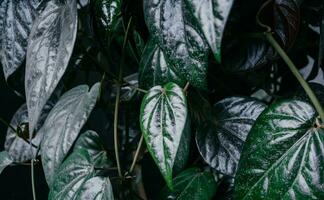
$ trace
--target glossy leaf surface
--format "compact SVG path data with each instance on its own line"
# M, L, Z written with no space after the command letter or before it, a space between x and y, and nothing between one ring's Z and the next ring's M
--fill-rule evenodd
M0 4L0 54L0 58L3 69L4 74L6 79L20 67L25 59L25 57L27 46L29 34L34 20L38 12L37 8L41 5L41 1L37 0L25 1L3 0Z
M78 86L65 93L51 111L48 116L43 126L39 132L44 135L41 145L42 162L46 179L49 185L52 183L54 174L69 151L80 131L90 114L96 103L100 90L100 84L96 83L89 92L89 87L85 85Z
M72 0L63 2L59 1L50 1L41 13L33 25L30 35L27 51L27 55L25 79L25 89L28 109L30 129L30 133L32 133L40 116L41 111L55 89L66 69L72 52L76 36L77 26L77 13L76 0Z
M152 39L155 40L164 52L167 60L174 65L174 69L175 73L182 77L184 77L194 86L198 88L206 88L206 82L208 50L208 46L199 27L193 19L192 14L183 0L163 0L156 2L148 0L144 0L144 10L145 20L151 34Z
M144 50L140 64L139 75L139 83L140 87L144 89L148 89L152 87L157 85L161 85L165 84L169 82L173 82L183 87L186 83L186 79L181 77L177 75L173 69L175 68L171 63L166 60L165 55L162 49L151 39L147 44Z
M198 0L184 0L190 9L197 21L198 21L199 27L201 27L203 33L209 45L213 52L216 59L220 64L221 60L221 45L224 29L230 13L234 0L208 0L204 1Z
M20 137L12 129L8 128L7 133L5 144L5 149L11 157L13 161L20 162L24 162L34 158L37 151L37 147L32 147L33 155L31 153L30 148L31 148L29 143L28 143ZM26 125L25 130L28 134L28 116L27 105L23 104L16 112L13 117L10 123L11 126L16 129L20 128L21 130L23 125ZM32 143L37 146L40 144L42 138L42 134L36 134L36 136L32 139ZM26 138L29 139L28 135Z
M235 199L324 199L324 194L323 184L324 176L324 148L324 129L314 127L315 119L317 116L313 107L309 104L305 102L296 100L285 100L274 104L267 108L259 117L252 128L247 138L242 154L235 182Z
M202 171L198 168L191 168L182 172L173 180L174 184L174 190L172 191L167 188L165 188L161 191L159 199L163 200L165 199L188 200L188 199L193 200L208 200L212 199L217 190L217 184L212 173L207 171Z
M2 171L9 165L13 162L10 156L6 151L2 151L1 153L0 151L0 175Z
M172 176L176 155L178 151L180 142L182 135L189 131L186 126L188 114L187 109L187 104L185 96L181 88L173 83L167 83L164 87L158 86L152 87L142 100L140 120L141 129L149 151L160 170L169 187L172 188Z
M208 164L216 170L227 175L234 176L236 171L245 140L252 126L257 118L265 108L267 106L261 102L251 98L239 97L231 97L220 101L214 105L213 116L197 130L196 137L197 146L201 155Z
M112 189L108 177L97 176L102 172L102 169L110 166L110 163L105 152L99 142L98 144L99 136L94 131L88 131L83 133L77 141L77 144L72 153L63 163L58 169L52 186L49 195L49 200L93 199L113 199Z

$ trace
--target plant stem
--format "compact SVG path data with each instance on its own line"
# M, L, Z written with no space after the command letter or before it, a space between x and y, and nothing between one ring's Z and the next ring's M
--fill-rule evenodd
M324 122L324 111L318 99L309 85L304 79L301 75L296 67L288 56L278 43L276 41L270 32L266 32L265 34L266 38L268 41L273 47L285 62L291 71L297 79L303 88L313 104L321 119L322 123Z
M190 84L191 83L187 82L183 90L185 93L187 91L190 85Z
M132 17L131 17L128 23L127 28L125 34L122 50L122 57L121 62L118 79L118 84L117 88L115 105L114 116L114 147L116 160L119 177L121 178L123 177L122 174L119 156L118 139L118 114L119 108L120 94L121 86L123 71L125 48L125 47L127 43L128 34L132 19Z
M130 175L134 169L136 163L138 158L139 154L143 141L143 135L142 135L139 142L134 156L133 161L130 168L129 173Z
M14 127L9 124L11 123L7 123L4 119L0 118L0 122L7 127L11 129L13 130L11 131L15 131L13 132L17 133L17 131Z
M32 158L31 161L31 180L32 190L33 200L36 200L37 199L36 196L35 184L34 175L34 158Z

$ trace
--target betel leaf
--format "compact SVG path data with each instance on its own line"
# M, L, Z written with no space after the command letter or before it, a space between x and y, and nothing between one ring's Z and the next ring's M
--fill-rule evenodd
M13 162L9 154L7 153L9 152L4 151L0 152L0 175L4 169Z
M218 102L214 105L213 116L200 127L197 129L196 138L196 142L200 153L206 163L207 163L216 170L222 173L230 176L234 176L236 171L245 140L252 126L257 118L266 107L264 103L254 99L246 97L229 97Z
M150 89L148 93L144 97L142 101L140 117L140 126L146 142L148 150L153 158L164 178L168 186L172 189L172 180L173 168L176 156L182 136L187 134L190 130L186 124L188 120L187 102L181 87L173 83L169 83L164 86L156 86Z
M4 144L5 149L14 161L19 162L24 162L34 158L37 151L37 147L32 147L32 153L31 150L31 145L21 138L25 136L18 136L18 133L14 132L12 129L8 128L6 137L5 146ZM16 111L10 123L11 126L16 129L23 129L23 128L27 129L27 130L21 130L23 131L27 131L28 134L28 115L27 106L28 105L24 104ZM32 143L37 146L39 145L41 140L42 136L41 134L36 134L36 136L32 139ZM27 133L26 139L30 137ZM24 127L21 126L26 126Z
M324 194L323 182L324 178L324 130L315 126L315 123L317 115L314 109L310 104L303 101L295 100L285 100L273 104L266 109L257 119L248 136L244 147L236 176L235 185L235 199L324 199Z
M51 111L48 116L42 128L38 131L44 135L41 145L42 162L46 179L49 185L52 183L54 174L69 151L84 124L88 118L98 99L100 90L100 84L96 83L89 92L89 87L86 85L81 85L70 90L63 95Z
M73 48L76 37L77 25L77 11L76 0L69 1L49 1L48 3L35 22L33 26L30 34L27 52L25 80L25 88L29 119L29 125L30 133L33 133L41 112L44 106L57 86L67 67Z
M204 35L209 45L213 52L216 59L220 64L221 61L221 45L223 34L227 20L229 16L234 0L208 0L204 1L196 0L185 0L185 2L191 10L198 23L201 28Z
M113 195L111 185L108 177L103 177L99 175L103 173L103 170L111 166L106 153L102 147L102 144L98 143L100 139L96 132L92 131L87 131L81 135L77 141L76 145L72 152L62 164L57 171L54 181L50 188L49 200L60 200L83 199L113 199Z
M25 58L29 34L34 20L38 13L38 10L41 5L41 0L22 1L6 0L1 1L0 10L0 58L3 69L4 75L6 79L18 69L22 64Z
M186 83L186 79L179 76L175 73L174 68L171 63L166 60L165 54L161 48L156 44L154 40L150 39L146 45L140 62L139 77L139 82L140 88L147 89L157 85L161 85L165 84L169 82L173 82L183 87Z
M193 200L208 200L212 199L217 190L218 182L217 184L212 173L207 171L203 171L198 168L190 168L180 173L173 181L174 183L174 189L172 192L169 188L165 188L161 191L159 199L163 200L165 199L188 200L188 199Z
M145 20L152 37L161 48L163 50L165 58L174 66L173 71L181 77L185 77L188 82L195 87L202 89L207 88L206 78L208 62L208 46L198 25L191 15L193 15L187 7L183 0L163 0L156 2L148 0L144 0L144 10Z

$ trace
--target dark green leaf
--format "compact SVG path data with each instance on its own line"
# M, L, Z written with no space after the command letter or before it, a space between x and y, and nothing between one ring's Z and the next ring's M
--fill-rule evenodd
M174 178L173 183L174 181L174 189L172 192L169 188L165 188L161 191L159 199L163 200L165 199L188 200L211 200L217 190L217 184L212 173L207 171L202 171L197 168L191 168L184 171Z
M107 168L111 165L107 157L106 153L98 142L99 138L95 132L91 131L87 131L80 136L76 143L77 144L72 153L63 163L58 169L53 183L50 189L49 200L67 200L76 199L80 200L87 199L106 199L108 200L113 199L112 188L108 177L103 177L99 175L102 171L102 170Z
M40 14L33 26L30 34L27 52L25 80L25 88L28 111L30 133L33 132L40 116L42 110L47 101L57 86L67 67L73 49L77 28L77 11L76 0L72 0L63 2L59 1L49 1L46 7Z
M0 151L0 175L2 171L9 165L13 162L11 158L7 152L6 151L2 151L1 153Z
M65 93L51 111L48 116L43 126L39 132L44 135L41 145L42 162L46 179L49 185L51 185L57 169L69 151L84 124L88 118L91 112L94 107L99 96L100 84L96 83L89 92L89 87L85 85L78 86Z
M149 152L158 166L169 187L172 188L172 178L173 168L177 152L178 152L180 141L183 135L190 131L186 125L188 119L187 104L185 96L181 88L173 83L167 83L164 87L158 86L152 87L142 100L140 118L140 122L142 133L144 136Z
M7 0L3 0L0 4L0 58L2 65L4 73L6 79L17 70L19 66L21 66L25 58L29 34L34 20L38 13L38 10L41 4L41 0L21 1Z
M191 10L199 24L206 39L209 45L213 52L216 59L220 64L221 60L221 46L223 34L227 20L229 16L230 11L235 0L208 0L204 1L196 0L185 0L186 3Z
M183 0L162 0L158 2L154 2L149 0L144 0L144 13L146 22L152 37L163 51L165 57L174 67L173 71L180 76L185 78L194 86L201 89L206 87L206 82L208 51L208 46L198 25L191 15L193 15L187 7Z
M309 104L305 102L296 100L285 100L274 104L267 108L257 119L248 136L244 147L236 176L235 185L235 193L236 199L324 199L324 194L323 182L324 178L324 130L314 126L317 115L313 107Z
M223 174L234 176L236 171L245 140L252 126L257 118L265 108L267 106L261 102L251 98L237 97L230 97L232 98L227 98L215 104L213 112L215 114L210 119L197 129L196 140L199 151L204 160L212 167Z
M161 48L153 41L155 40L150 39L145 48L142 57L140 64L139 75L139 82L140 88L147 89L157 85L161 85L165 84L169 82L173 82L183 87L186 83L186 79L181 77L177 75L173 69L175 68L171 63L166 60L165 54Z

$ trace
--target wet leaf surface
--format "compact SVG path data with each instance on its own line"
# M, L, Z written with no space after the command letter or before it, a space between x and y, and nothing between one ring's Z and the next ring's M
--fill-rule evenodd
M32 133L38 121L41 112L44 106L57 86L67 67L74 45L76 37L77 25L77 13L76 0L71 0L64 3L57 1L50 1L46 6L34 23L30 34L27 51L26 69L25 78L25 88L27 103L29 117L30 133Z
M297 100L286 100L275 103L267 108L256 121L249 134L243 150L235 182L235 199L242 199L320 199L324 198L323 180L324 180L323 168L324 164L324 151L323 147L324 141L324 129L314 127L315 119L317 116L313 107L309 104L305 102Z
M140 120L141 129L149 151L155 162L159 168L169 187L172 188L172 180L173 168L181 139L183 135L187 134L188 130L188 126L186 126L188 116L186 99L181 87L173 83L169 83L164 86L156 86L150 89L143 99L141 107Z
M214 109L213 111L214 115L209 118L210 120L197 129L196 140L199 151L201 155L208 164L216 170L224 174L231 176L235 175L243 146L246 138L255 121L261 113L267 106L263 103L252 98L240 97L231 97L220 101L214 105Z
M77 141L72 153L68 157L62 164L55 175L55 178L49 194L49 200L59 200L82 199L108 199L106 200L114 199L110 182L108 177L99 176L103 170L111 165L103 148L99 141L99 136L94 131L88 131L83 133Z
M51 111L48 116L43 126L39 132L44 135L41 145L42 162L46 179L49 185L51 185L53 181L53 177L57 171L58 167L66 156L72 146L80 131L90 114L95 105L99 95L100 84L96 83L89 91L89 87L86 85L81 85L70 90L63 95Z

